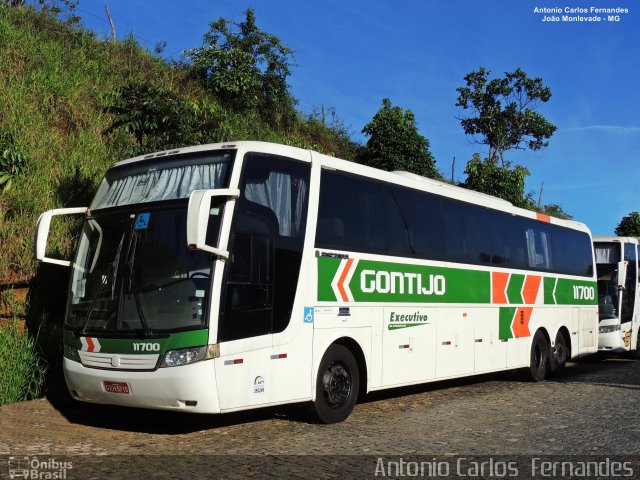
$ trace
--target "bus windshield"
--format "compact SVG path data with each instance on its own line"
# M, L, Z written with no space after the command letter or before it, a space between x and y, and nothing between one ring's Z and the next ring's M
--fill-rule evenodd
M211 151L206 158L181 159L180 163L171 160L156 164L147 162L117 168L108 173L92 204L91 216L85 220L73 269L67 311L66 326L82 333L140 335L146 336L181 329L203 328L207 322L206 314L211 272L211 258L207 252L188 250L186 236L187 196L195 188L225 188L231 161L228 154L220 155L213 162ZM207 234L208 242L217 243L225 199L213 198Z

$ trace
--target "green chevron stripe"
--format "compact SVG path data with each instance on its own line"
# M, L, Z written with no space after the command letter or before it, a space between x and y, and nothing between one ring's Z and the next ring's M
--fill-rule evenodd
M523 299L521 294L525 279L525 275L512 274L510 277L506 292L508 300L510 304L524 304Z
M514 307L500 307L499 310L499 339L503 340L513 338L513 335L511 331L511 324L517 309Z

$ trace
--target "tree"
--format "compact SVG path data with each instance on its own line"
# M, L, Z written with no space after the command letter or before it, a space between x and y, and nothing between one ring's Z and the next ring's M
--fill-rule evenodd
M221 17L210 25L210 31L204 35L202 47L188 50L184 53L191 62L191 69L218 98L226 106L238 111L259 109L271 123L280 126L287 124L295 119L295 101L289 91L287 81L293 61L293 51L282 44L276 36L262 31L256 26L254 10L249 8L245 14L245 20L237 24Z
M573 218L573 216L564 210L562 206L558 204L545 204L542 208L542 213L558 218L565 219L569 220Z
M105 112L112 115L112 122L104 133L109 134L121 128L133 135L136 139L137 146L131 150L130 154L139 154L199 143L201 139L200 135L204 133L197 125L198 118L193 107L180 98L177 93L144 83L138 82L130 82L106 96Z
M619 236L638 237L640 238L640 212L634 211L629 214L623 217L618 225L615 230L615 234Z
M550 89L543 85L541 78L530 78L519 68L512 72L506 72L504 78L489 79L490 72L481 67L478 71L473 71L465 76L466 86L456 89L459 94L456 105L472 112L469 116L459 118L465 133L476 137L476 143L489 146L489 160L499 159L502 167L509 164L504 158L504 152L511 149L525 149L538 150L548 145L547 141L557 128L535 110L540 103L549 101L551 94Z
M528 198L524 193L525 185L525 178L529 175L529 171L525 167L517 166L512 169L502 168L498 166L496 159L487 158L482 160L479 153L475 153L471 161L469 161L463 173L467 174L467 179L460 185L466 188L498 197L508 201L517 206L525 208L531 207L531 203Z
M434 159L429 150L429 141L418 132L414 115L410 110L403 111L401 107L393 106L388 98L382 100L382 106L367 125L363 128L362 133L370 137L358 158L363 163L378 168L391 171L396 170L404 170L431 178L441 178L440 174L436 167Z

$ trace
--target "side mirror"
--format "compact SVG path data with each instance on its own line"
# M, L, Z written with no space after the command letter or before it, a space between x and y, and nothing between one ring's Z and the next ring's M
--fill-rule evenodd
M211 189L209 190L194 190L191 194L189 200L187 216L187 245L189 249L195 249L205 251L226 259L230 256L228 251L212 246L206 244L206 236L211 207L211 199L214 197L227 197L227 202L224 210L241 195L239 189Z
M618 289L624 289L625 287L628 261L622 261L618 263L618 268L617 285Z
M63 260L46 257L46 249L50 228L51 221L54 216L77 214L84 214L88 211L88 207L78 207L74 208L54 209L45 212L41 214L37 222L35 236L35 255L37 260L42 262L55 264L64 266L68 266L72 263L67 260Z

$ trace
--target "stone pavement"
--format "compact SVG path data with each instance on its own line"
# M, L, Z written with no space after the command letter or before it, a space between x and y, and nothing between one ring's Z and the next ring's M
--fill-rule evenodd
M266 476L298 478L341 478L345 471L363 473L363 478L372 478L378 458L416 458L436 464L441 457L500 456L504 458L541 455L562 458L617 456L624 455L626 459L640 459L640 362L627 357L596 357L569 364L563 372L541 383L523 383L513 371L374 393L357 406L348 421L334 425L319 425L307 422L305 408L297 405L215 416L131 409L80 404L57 409L44 399L0 407L0 455L24 458L75 460L77 468L65 478L130 478L134 472L144 471L160 478L262 478ZM94 465L90 476L80 475L80 465ZM216 465L228 467L223 475ZM0 477L7 474L0 463ZM636 470L640 479L640 465Z

